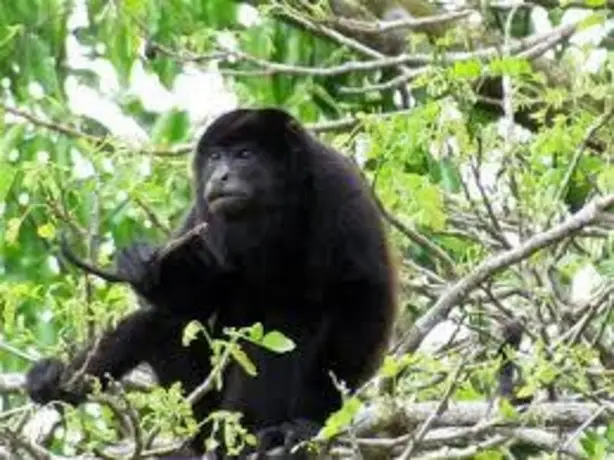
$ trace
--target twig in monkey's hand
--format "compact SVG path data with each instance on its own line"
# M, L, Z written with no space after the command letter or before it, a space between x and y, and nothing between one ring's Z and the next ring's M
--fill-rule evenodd
M200 243L213 258L217 264L224 265L225 261L225 257L219 249L217 244L211 244L209 231L209 225L205 222L201 222L184 234L176 238L169 241L160 251L157 256L160 261L165 260L181 249L192 246L196 243Z
M93 274L109 282L129 282L118 274L106 269L97 267L79 258L72 250L69 245L65 234L63 232L60 236L60 247L63 257L72 264L89 273Z
M171 240L159 250L154 250L150 260L152 264L162 265L175 254L199 242L206 247L207 252L210 253L218 264L223 265L224 258L214 245L207 244L207 236L205 232L208 226L208 223L200 223L184 234ZM60 245L62 256L71 263L86 272L97 276L111 283L124 283L135 284L140 280L135 279L134 274L128 274L101 268L83 260L73 252L69 245L65 234L61 234L60 239Z

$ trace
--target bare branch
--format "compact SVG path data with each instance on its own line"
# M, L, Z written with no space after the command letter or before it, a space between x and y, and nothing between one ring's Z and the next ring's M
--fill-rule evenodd
M393 20L364 21L355 19L345 18L342 17L320 21L323 24L331 26L339 25L339 26L352 29L357 32L379 34L393 30L404 29L420 29L430 25L444 24L450 22L465 18L475 12L473 9L459 9L461 10L448 12L441 14L419 17L411 17Z
M482 422L489 420L493 426L502 427L547 427L576 428L590 420L592 425L608 423L612 416L611 409L602 410L603 405L595 403L582 403L569 401L534 403L518 418L505 418L492 415L490 402L462 402L450 401L446 408L433 423L432 427L470 427ZM407 402L396 405L396 409L384 407L385 403L375 403L368 405L355 422L357 432L362 436L367 436L372 433L380 433L392 428L395 423L397 428L402 427L408 431L427 420L437 408L439 402L426 402L416 403Z
M560 224L542 233L537 234L515 248L491 257L478 265L471 273L458 281L443 294L428 312L421 317L402 339L396 350L399 355L416 350L420 343L432 328L446 318L451 309L473 290L493 275L530 256L540 250L573 235L596 220L602 212L614 204L614 193L592 201L575 214Z

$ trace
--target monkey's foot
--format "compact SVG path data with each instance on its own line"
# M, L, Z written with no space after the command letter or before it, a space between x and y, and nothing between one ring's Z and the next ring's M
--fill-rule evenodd
M304 419L296 419L296 420L265 428L257 433L258 445L256 458L261 459L277 459L298 460L308 458L307 450L305 446L297 446L297 445L314 437L319 431L321 426L311 421Z

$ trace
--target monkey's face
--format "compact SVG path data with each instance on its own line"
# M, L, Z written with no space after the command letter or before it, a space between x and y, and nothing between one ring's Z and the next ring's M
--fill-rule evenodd
M277 181L276 165L271 155L253 143L244 143L236 145L219 147L212 147L202 153L203 157L201 169L204 198L212 212L229 216L239 216L249 212L254 212L265 208L274 198Z

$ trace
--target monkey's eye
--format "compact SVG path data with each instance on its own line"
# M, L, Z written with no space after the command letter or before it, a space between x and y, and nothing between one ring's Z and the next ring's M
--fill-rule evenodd
M215 151L210 153L209 158L211 160L218 160L221 158L221 154L219 151Z
M252 157L253 156L253 152L251 150L247 149L242 149L238 151L236 155L238 159L248 159Z

